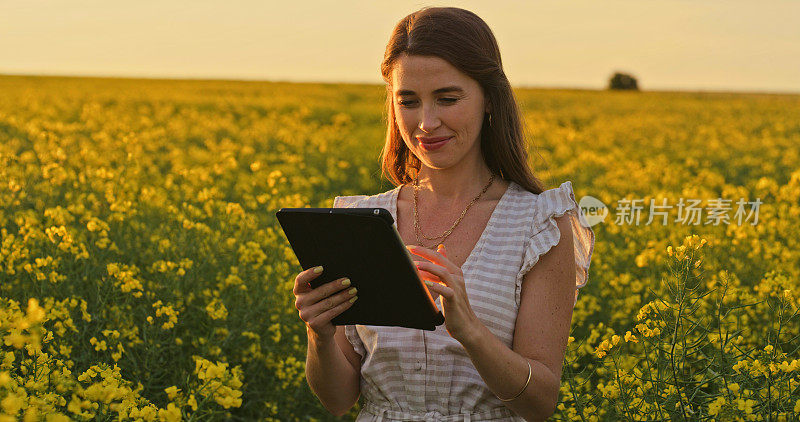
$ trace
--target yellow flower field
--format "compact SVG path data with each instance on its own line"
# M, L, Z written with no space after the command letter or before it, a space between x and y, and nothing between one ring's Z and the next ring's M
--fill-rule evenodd
M330 207L334 196L379 193L394 187L381 178L378 159L384 137L383 86L249 82L109 79L1 76L0 97L0 421L133 420L250 420L283 421L333 420L310 391L305 379L306 334L291 291L299 266L274 217L280 207ZM794 421L800 418L800 351L800 95L677 93L519 89L535 172L550 188L571 179L578 199L588 194L608 206L609 216L593 228L597 238L589 278L575 308L558 409L552 420L751 420ZM651 199L675 205L681 200L699 199L703 214L698 225L681 221L675 206L649 223ZM761 202L757 214L739 224L734 215L738 200ZM711 205L718 199L731 200L727 220L711 220ZM624 218L624 203L644 205L639 223ZM357 407L344 419L353 420Z

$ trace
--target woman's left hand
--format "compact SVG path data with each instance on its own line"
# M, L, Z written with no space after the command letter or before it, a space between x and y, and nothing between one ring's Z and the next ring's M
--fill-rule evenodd
M462 343L470 333L476 332L476 324L481 324L470 305L467 295L464 278L462 270L446 257L446 250L444 245L436 251L419 246L407 245L408 251L429 261L414 261L420 272L421 277L426 283L430 291L441 295L442 311L445 318L446 329L452 337Z

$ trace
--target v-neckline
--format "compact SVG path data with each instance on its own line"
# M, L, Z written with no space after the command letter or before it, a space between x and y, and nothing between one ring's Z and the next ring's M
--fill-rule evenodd
M471 262L477 258L475 253L479 253L482 249L487 237L495 225L498 213L498 209L507 202L512 186L515 182L512 179L498 202L494 208L486 225L479 238L467 258L461 266L462 273L466 273L467 269L469 269L471 265L475 265ZM398 208L398 198L402 185L395 187L391 196L391 212L393 212L393 217L395 221L395 228L399 230L397 222Z

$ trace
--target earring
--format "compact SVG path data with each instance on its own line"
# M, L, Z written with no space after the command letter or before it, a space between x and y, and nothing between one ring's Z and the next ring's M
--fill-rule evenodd
M489 124L491 127L492 123L492 115L490 112L489 117Z

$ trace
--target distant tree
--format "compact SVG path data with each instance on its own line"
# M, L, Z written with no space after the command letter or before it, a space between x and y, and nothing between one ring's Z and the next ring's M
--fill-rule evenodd
M609 79L609 89L614 90L638 90L637 80L632 76L628 74L624 73L617 72Z

